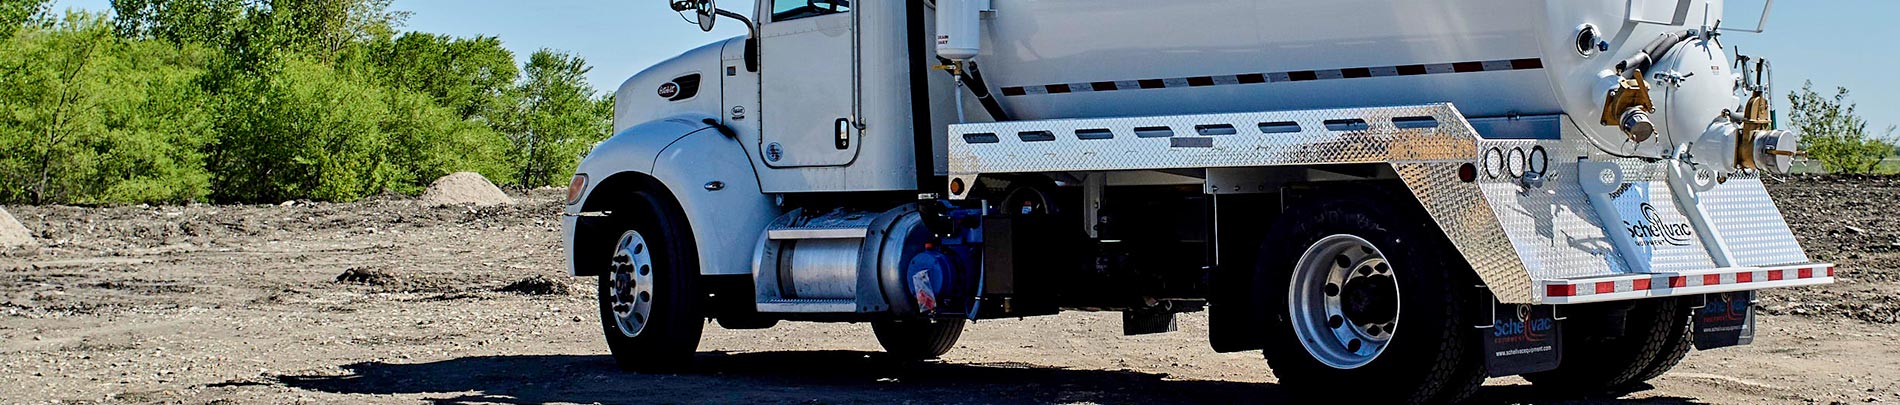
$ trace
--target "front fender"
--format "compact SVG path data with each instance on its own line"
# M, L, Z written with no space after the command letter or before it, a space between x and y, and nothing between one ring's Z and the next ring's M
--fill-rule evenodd
M585 235L581 222L586 221L590 211L601 211L612 205L595 203L610 200L640 187L663 187L676 199L693 234L702 274L750 274L750 256L756 236L777 215L775 204L762 193L746 150L741 143L724 135L718 128L705 122L712 116L700 114L683 114L630 127L597 146L580 165L576 172L590 177L580 199L585 203L569 205L563 223L570 274L589 275L593 272L576 265L576 239ZM614 181L636 178L642 181Z
M764 230L780 213L771 198L762 193L758 178L742 143L718 131L702 131L691 134L668 147L659 155L652 174L675 195L686 215L698 249L702 275L752 275L752 256L757 240Z
M658 155L669 146L683 138L696 132L717 130L704 120L717 118L710 115L693 113L676 115L632 126L618 132L613 136L597 145L579 165L576 173L589 175L591 182L587 185L589 193L609 176L622 172L652 173ZM569 206L569 213L579 213L579 206Z

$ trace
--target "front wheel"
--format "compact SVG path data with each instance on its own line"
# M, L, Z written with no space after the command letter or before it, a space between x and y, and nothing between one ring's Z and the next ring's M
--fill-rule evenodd
M690 363L702 332L702 317L698 309L697 268L689 235L677 212L657 204L650 198L641 198L624 210L614 212L612 219L620 226L610 256L598 260L611 260L611 269L598 277L598 301L605 338L618 366L627 370L641 372L664 372L682 369Z
M1283 386L1305 400L1349 400L1368 403L1450 403L1466 399L1485 378L1477 336L1464 308L1475 303L1470 270L1424 215L1367 197L1346 197L1289 209L1274 226L1262 249L1257 279L1269 325L1264 354Z

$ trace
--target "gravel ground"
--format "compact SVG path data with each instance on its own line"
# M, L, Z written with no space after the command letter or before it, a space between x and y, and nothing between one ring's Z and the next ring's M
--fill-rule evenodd
M943 361L906 365L885 360L865 324L787 324L765 331L731 331L708 325L695 372L678 375L638 375L616 371L604 351L589 281L564 277L558 235L559 189L516 194L517 205L434 208L413 199L390 197L352 204L290 203L284 205L84 208L68 207L6 207L39 236L39 245L0 253L0 402L211 403L794 403L988 402L1139 403L1284 402L1283 393L1257 352L1217 354L1206 347L1204 315L1185 315L1179 333L1120 337L1118 313L1089 313L976 323ZM1900 302L1900 203L1900 179L1798 178L1772 188L1812 256L1840 264L1841 284L1765 293L1760 338L1754 346L1695 353L1681 367L1626 398L1661 403L1900 403L1900 345L1892 345ZM1563 403L1579 399L1541 396L1516 377L1492 380L1477 399L1488 403Z

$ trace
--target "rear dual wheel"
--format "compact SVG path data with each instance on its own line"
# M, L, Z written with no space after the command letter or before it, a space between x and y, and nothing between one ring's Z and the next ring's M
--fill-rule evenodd
M1568 317L1574 322L1589 320L1623 323L1620 335L1596 335L1570 334L1565 337L1561 364L1557 370L1523 375L1525 379L1542 389L1573 394L1617 394L1640 387L1642 383L1660 377L1683 359L1693 344L1692 325L1687 308L1678 299L1664 298L1622 303L1612 303L1577 307ZM1599 327L1589 329L1598 332L1613 328Z
M961 319L941 320L919 320L877 321L872 323L873 331L881 346L892 356L901 360L920 360L937 358L948 352L958 340L967 322Z
M1350 196L1293 207L1279 218L1262 248L1258 280L1268 327L1265 355L1281 385L1305 400L1348 400L1366 403L1451 403L1466 399L1485 378L1477 333L1465 315L1474 303L1470 270L1424 214L1390 205L1386 197L1411 197L1375 192L1368 196Z

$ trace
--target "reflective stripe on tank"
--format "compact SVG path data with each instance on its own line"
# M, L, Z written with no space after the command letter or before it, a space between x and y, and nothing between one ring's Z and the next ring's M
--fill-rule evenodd
M1522 59L1372 67L1363 67L1323 70L1312 70L1266 73L1252 73L1231 75L1089 82L1026 86L1003 87L1001 91L1004 96L1017 96L1152 89L1217 86L1367 78L1526 70L1535 70L1544 68L1541 58Z

